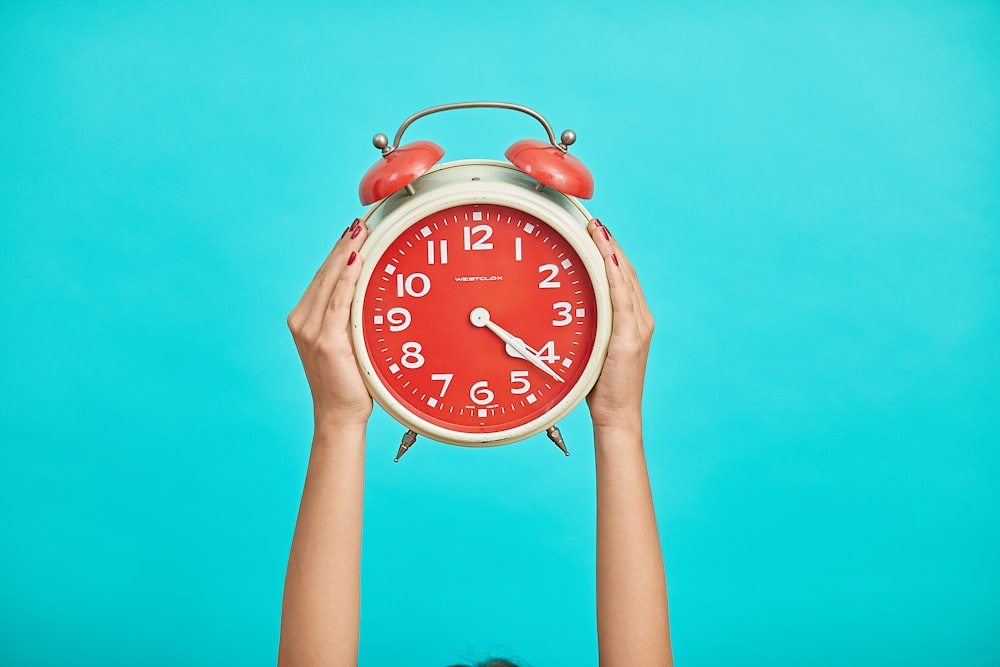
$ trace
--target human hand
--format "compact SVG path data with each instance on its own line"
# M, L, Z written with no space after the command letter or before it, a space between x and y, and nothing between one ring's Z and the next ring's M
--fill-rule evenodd
M349 328L351 304L363 261L358 252L367 237L367 228L358 218L344 233L315 275L299 302L288 316L287 322L303 365L313 398L316 430L330 425L334 428L366 423L372 411L372 400L363 382L354 354Z
M588 230L603 256L609 281L613 314L613 328L607 356L599 379L586 399L595 428L641 428L641 402L647 358L654 325L654 321L645 299L635 271L618 244L599 220L593 219L588 226Z

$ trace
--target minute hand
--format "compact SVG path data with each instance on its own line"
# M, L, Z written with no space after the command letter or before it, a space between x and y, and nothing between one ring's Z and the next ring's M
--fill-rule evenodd
M495 323L490 320L489 312L484 308L475 308L470 315L471 322L478 327L486 327L495 334L506 344L510 346L521 356L535 366L559 382L565 381L539 358L539 354L528 346L523 340L511 334Z

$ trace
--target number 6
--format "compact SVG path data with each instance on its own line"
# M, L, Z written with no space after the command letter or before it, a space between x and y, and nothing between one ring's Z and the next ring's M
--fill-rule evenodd
M494 400L494 394L488 387L488 382L484 380L473 384L470 390L470 399L475 403L479 405L486 405L490 403Z

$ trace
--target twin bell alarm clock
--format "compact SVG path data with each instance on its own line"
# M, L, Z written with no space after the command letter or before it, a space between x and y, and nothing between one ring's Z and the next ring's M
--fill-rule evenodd
M438 106L415 113L402 124L390 145L385 134L376 134L372 142L383 154L361 179L359 192L369 236L360 253L365 258L352 305L351 326L354 346L365 383L375 401L407 429L396 456L397 462L420 435L448 444L479 447L511 443L544 432L568 455L556 423L583 400L598 378L610 340L612 317L609 289L603 260L586 229L591 217L579 200L592 197L594 185L590 171L567 150L577 137L567 129L558 141L543 116L525 106L496 102L470 102ZM433 113L466 108L502 108L529 114L542 124L549 140L521 139L504 153L509 161L470 159L437 164L445 151L432 141L419 140L399 145L404 132L415 120Z

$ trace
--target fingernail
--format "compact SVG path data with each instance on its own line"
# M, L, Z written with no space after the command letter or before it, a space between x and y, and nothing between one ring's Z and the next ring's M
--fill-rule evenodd
M349 225L342 234L342 238L347 235L347 233L351 231L351 227Z
M356 218L350 227L350 229L356 229L360 226L361 222L360 218Z
M352 251L348 259L347 264L348 265L352 265L356 259L357 257L357 253L353 251Z
M355 228L354 229L351 234L351 239L354 239L360 234L361 228L360 226Z
M608 241L611 238L607 228L602 226L601 230Z
M598 218L594 218L593 220L595 224L595 226L599 228L603 226L601 222Z
M619 262L615 254L612 254L612 259L615 265L618 266L619 266Z

